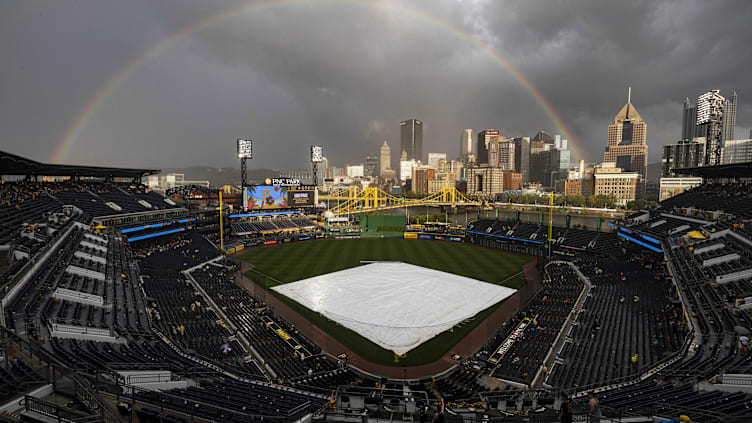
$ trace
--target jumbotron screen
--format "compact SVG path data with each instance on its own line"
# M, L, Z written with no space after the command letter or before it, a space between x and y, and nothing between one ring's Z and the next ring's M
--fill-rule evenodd
M311 207L316 205L316 194L315 187L290 187L288 190L288 203L290 207Z
M316 192L315 187L288 187L272 185L259 185L255 186L248 186L244 194L244 209L282 209L287 208L310 207L315 206L316 202Z

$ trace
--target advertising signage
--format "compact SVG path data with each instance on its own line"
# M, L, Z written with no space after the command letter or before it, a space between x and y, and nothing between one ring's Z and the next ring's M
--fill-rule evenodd
M247 187L244 193L244 208L251 210L264 210L312 207L316 205L316 191L315 187L305 186L256 185Z

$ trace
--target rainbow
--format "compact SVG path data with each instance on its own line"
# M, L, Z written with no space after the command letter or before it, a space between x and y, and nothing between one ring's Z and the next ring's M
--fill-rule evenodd
M131 75L143 66L146 62L160 54L172 44L182 38L196 31L218 22L225 18L240 14L299 3L309 2L345 3L386 10L417 19L448 32L464 40L479 49L509 72L532 96L550 119L564 138L569 140L569 145L579 159L588 155L579 148L571 132L561 117L539 89L507 59L487 44L449 22L445 21L418 9L386 2L371 0L271 0L243 4L229 8L216 14L200 19L177 30L146 49L143 53L116 72L86 104L76 116L50 155L50 163L64 162L70 150L89 120L104 100L112 95L122 83L128 80Z

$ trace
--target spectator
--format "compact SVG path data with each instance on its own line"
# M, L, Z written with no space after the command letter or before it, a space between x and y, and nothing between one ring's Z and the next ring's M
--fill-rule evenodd
M743 335L739 337L739 341L741 349L742 354L747 354L749 351L749 337Z
M572 423L573 419L573 407L567 395L564 395L560 410L560 423Z
M591 423L599 423L602 415L599 404L598 400L591 391L589 394L589 414Z
M445 408L445 404L443 396L442 395L440 409L434 414L433 419L433 423L444 423L445 421L445 414L444 416Z

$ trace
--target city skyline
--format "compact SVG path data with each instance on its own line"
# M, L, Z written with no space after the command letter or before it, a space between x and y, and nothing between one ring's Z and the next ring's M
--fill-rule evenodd
M206 3L192 0L173 4L126 2L112 7L94 2L6 3L0 16L0 35L5 39L0 52L7 61L0 100L0 127L4 128L3 149L42 161L152 167L233 166L234 139L253 138L257 160L251 160L248 167L296 168L306 166L305 154L290 154L309 145L323 145L332 163L351 162L376 152L385 138L397 153L399 122L412 115L425 121L423 151L443 151L453 158L462 129L500 128L506 137L530 136L542 128L569 140L574 156L597 162L605 142L602 127L611 117L626 86L632 85L640 97L640 114L650 124L649 163L660 161L661 145L677 141L683 100L713 89L738 93L736 134L748 134L752 125L752 93L744 70L752 64L745 41L752 37L746 16L752 14L752 3L744 1L674 3L665 1L605 5L596 1L502 5L498 3L415 2L400 4L361 2ZM710 15L723 22L722 31L697 31Z

